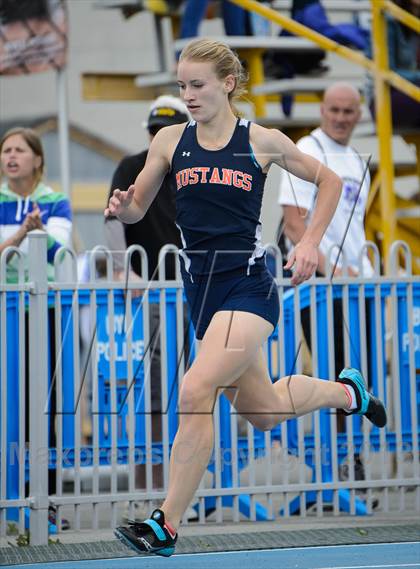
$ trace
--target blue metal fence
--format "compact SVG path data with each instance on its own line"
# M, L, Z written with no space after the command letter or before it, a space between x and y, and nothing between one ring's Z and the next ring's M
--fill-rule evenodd
M135 315L132 327L132 341L128 345L124 309L125 301L123 292L117 289L114 293L114 333L117 387L116 391L117 441L120 463L127 461L128 438L127 427L128 406L127 399L130 389L134 391L135 413L135 446L145 449L145 396L143 312L139 298L132 302ZM412 311L414 353L417 381L415 403L418 428L420 415L419 381L420 351L418 344L420 336L420 282L413 285L402 283L396 287L398 310L398 337L400 404L402 413L402 436L407 451L412 447L412 395L410 388L410 374L413 368L410 364L408 321L408 305L409 287L412 287L413 307ZM6 301L7 369L7 434L9 452L7 482L7 498L17 498L19 494L18 463L12 454L19 437L19 414L9 411L19 407L19 354L19 302L17 292L8 292ZM97 342L99 355L97 365L98 395L98 408L90 410L99 417L99 445L102 452L102 464L107 462L106 451L111 445L110 335L107 302L108 290L97 290ZM62 344L63 390L62 395L63 435L62 445L66 452L66 467L74 466L72 452L75 442L74 412L78 395L74 390L72 299L72 293L64 291L60 295L62 318ZM176 432L177 416L177 366L175 290L166 290L166 334L169 339L167 357L169 405L168 412L171 428L171 443ZM299 309L310 305L310 286L303 286L300 291L290 290L284 294L284 334L288 339L283 348L287 375L296 373L296 353L298 342L295 336L294 294L299 294ZM327 322L327 284L316 285L317 355L319 377L329 379L329 355L331 347ZM349 285L350 306L348 326L352 340L349 365L361 368L359 301L359 285ZM373 305L375 285L365 284L363 298L367 298L371 316L371 337L378 335L384 340L385 336L384 320L385 302L390 295L391 285L383 284L380 288L380 322L376 322ZM232 449L230 430L230 405L224 397L220 413L222 449ZM368 348L368 365L373 391L378 393L379 373L376 343ZM321 446L331 449L329 411L321 410ZM352 416L355 451L361 451L363 435L360 416ZM288 430L288 450L293 453L298 447L297 421L290 419ZM255 430L254 450L257 456L265 446L264 434ZM247 439L240 441L240 467L247 465ZM89 306L89 291L81 289L78 293L78 306ZM132 350L135 373L133 378L128 378L127 349ZM326 460L323 469L323 481L332 481L331 460ZM373 427L370 433L370 442L374 450L379 446L378 428ZM268 362L273 380L277 380L278 373L272 360L272 351L268 349ZM395 450L395 433L390 429L386 436L388 450ZM339 448L341 460L347 455L345 435L337 435L342 439ZM342 286L333 285L332 298L342 298ZM386 381L385 349L381 349L383 381ZM221 474L225 487L230 486L231 474L227 471ZM305 448L314 448L313 435L306 435ZM270 337L269 344L279 342L278 327ZM150 304L158 302L159 291L151 291ZM313 454L307 452L307 464L314 469ZM277 427L271 434L272 440L280 435ZM51 453L50 468L55 467L55 456ZM85 466L91 464L87 457L92 455L86 450ZM54 293L49 293L50 306L54 301Z
M315 502L331 503L337 499L339 508L359 514L368 512L365 502L353 498L345 483L337 481L337 465L352 452L388 452L417 451L420 425L420 281L413 278L386 278L377 276L373 279L342 279L333 285L326 279L319 279L297 289L286 289L287 281L278 281L282 303L281 320L269 340L267 350L269 370L273 381L300 371L297 354L301 339L300 310L312 305L313 349L312 365L318 376L327 380L334 376L332 353L334 343L330 304L335 297L343 300L343 319L349 332L346 349L347 364L368 372L373 391L388 400L392 419L385 432L363 426L360 417L349 417L347 433L337 433L330 411L322 410L314 415L311 429L303 431L301 420L289 420L286 428L278 427L270 433L252 432L252 436L239 436L228 401L222 396L217 412L219 438L209 469L222 489L232 489L232 495L225 491L218 497L206 495L204 509L214 508L218 499L223 506L237 505L241 513L250 516L253 506L252 492L238 492L238 471L266 453L273 441L279 440L291 455L301 455L311 470L315 491L308 487L289 506L289 514ZM154 460L164 460L176 433L180 344L178 296L179 288L168 281L147 292L147 298L132 299L129 312L124 291L116 287L90 288L66 285L49 292L48 303L60 313L55 332L60 338L58 374L49 373L50 380L57 381L57 409L61 423L57 449L51 449L48 466L53 469L92 466L97 451L100 465L111 464L109 449L117 450L117 464L127 464L134 446L138 451L134 462L144 463L150 460L150 449ZM2 475L6 480L5 494L0 501L0 508L8 510L7 519L17 519L19 509L10 507L14 499L19 507L24 501L21 463L16 458L16 449L23 436L24 391L25 335L22 325L23 296L20 291L7 290L2 293L0 305L0 354L7 359L1 368L6 377L6 389L0 393L0 424L6 445L2 450ZM147 368L147 351L153 340L145 326L145 315L152 305L160 305L164 315L163 328L165 350L163 364L167 408L162 410L167 418L168 439L151 444L146 435L150 396L150 372ZM91 377L96 386L88 384L88 378L74 365L78 360L78 311L84 307L90 311L94 345ZM99 425L96 445L80 444L80 434L74 416L81 398L87 398L92 395L89 414ZM392 368L388 369L386 351L387 311L392 308ZM366 309L370 311L371 345L367 347L364 332ZM267 519L272 514L262 505L254 502L256 519ZM25 476L29 476L28 454L24 452ZM398 480L382 479L384 486L398 485ZM134 406L134 425L130 423L130 405ZM353 489L359 487L351 478L348 485ZM130 440L130 432L134 427L134 438ZM367 479L364 484L368 487L373 483Z

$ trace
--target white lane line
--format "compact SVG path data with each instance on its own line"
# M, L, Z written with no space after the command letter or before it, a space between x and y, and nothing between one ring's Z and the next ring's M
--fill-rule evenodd
M375 547L386 548L398 546L414 545L415 544L420 546L420 541L408 541L406 542L389 542L369 543L353 544L337 545L307 546L282 548L248 549L228 551L189 553L175 553L174 557L197 557L197 555L204 556L233 555L240 553L251 553L270 552L274 551L279 552L300 552L313 550L318 551L323 549L332 550L336 550L342 548L368 548L373 546ZM389 565L380 565L378 566L365 566L368 567L389 567ZM147 558L151 559L162 560L157 556ZM414 566L420 566L420 564L414 564ZM348 569L343 567L342 567L339 569ZM327 569L325 568L316 568L319 569ZM123 558L127 560L131 558ZM335 568L327 568L331 569Z
M393 568L416 567L420 567L420 563L405 563L403 564L392 564L370 565L345 566L323 567L319 567L315 569L379 569L390 568L395 569Z

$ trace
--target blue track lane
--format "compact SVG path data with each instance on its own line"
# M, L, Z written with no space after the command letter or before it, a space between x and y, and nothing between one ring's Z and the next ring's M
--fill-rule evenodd
M420 569L420 542L412 543L373 544L342 546L294 548L284 549L211 553L205 554L185 554L175 555L167 559L154 556L147 557L61 562L17 565L9 566L18 569L86 569L269 569Z

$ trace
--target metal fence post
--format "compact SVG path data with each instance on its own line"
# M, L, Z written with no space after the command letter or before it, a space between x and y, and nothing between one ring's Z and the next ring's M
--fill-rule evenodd
M29 243L28 259L29 311L29 424L30 474L29 478L30 486L30 503L31 507L30 522L30 545L36 545L48 544L48 417L47 408L48 380L48 314L47 297L48 292L47 269L47 235L44 231L36 230L28 233Z

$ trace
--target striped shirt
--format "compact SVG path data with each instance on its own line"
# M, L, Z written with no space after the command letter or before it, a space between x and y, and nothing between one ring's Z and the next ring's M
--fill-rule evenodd
M23 197L9 189L6 181L0 185L0 244L15 234L24 221L27 214L32 212L35 202L40 210L42 222L48 235L47 244L48 279L52 281L54 272L53 264L55 252L62 246L69 246L71 241L72 218L70 202L64 194L55 191L41 182L29 196ZM7 283L18 282L18 259L15 254L10 260L7 267ZM28 251L28 239L24 238L19 247L20 251L25 255ZM27 260L25 260L25 281L27 278Z

